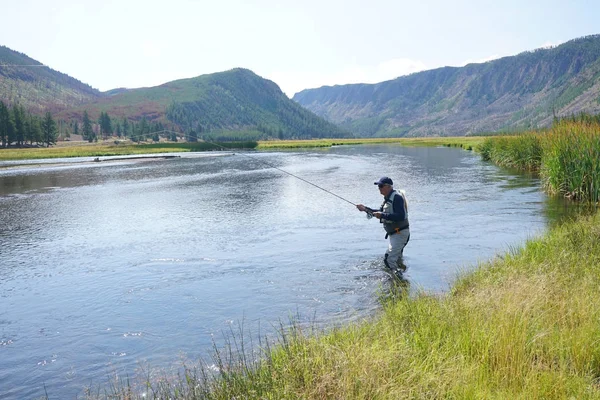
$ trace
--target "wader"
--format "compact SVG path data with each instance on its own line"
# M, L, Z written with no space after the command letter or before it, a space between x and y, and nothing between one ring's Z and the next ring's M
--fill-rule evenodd
M384 202L381 208L382 212L394 214L393 204L395 196L401 196L403 200L405 214L406 218L401 221L390 221L383 219L380 220L384 224L384 228L386 231L386 238L389 238L389 246L384 257L384 262L387 268L393 270L400 269L400 271L406 270L406 268L402 261L403 250L410 238L410 234L408 218L407 202L403 194L399 193L394 190L390 194L388 198L384 199Z

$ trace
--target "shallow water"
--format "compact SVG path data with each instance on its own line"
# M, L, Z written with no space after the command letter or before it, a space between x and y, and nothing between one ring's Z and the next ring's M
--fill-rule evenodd
M343 146L325 150L257 153L217 153L183 154L180 158L165 160L122 160L98 163L55 159L43 165L0 164L0 184L0 399L37 398L47 392L50 398L75 398L86 385L103 383L114 372L133 377L141 363L163 369L177 364L181 355L193 360L210 354L213 340L221 344L223 335L241 323L250 331L272 331L272 326L294 314L322 328L370 316L378 308L377 293L390 282L381 269L381 257L387 246L383 230L375 219L368 220L350 204L270 166L277 166L353 202L378 207L382 199L373 181L387 174L407 193L412 237L404 253L411 290L445 291L459 270L469 269L539 233L570 210L562 201L545 197L534 177L513 174L481 161L477 155L459 149L388 146Z

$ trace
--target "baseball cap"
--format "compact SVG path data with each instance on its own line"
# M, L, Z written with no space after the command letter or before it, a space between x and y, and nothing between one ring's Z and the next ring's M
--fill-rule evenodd
M389 185L393 185L393 181L389 177L385 176L383 177L382 177L376 182L373 183L376 185L382 185L386 184Z

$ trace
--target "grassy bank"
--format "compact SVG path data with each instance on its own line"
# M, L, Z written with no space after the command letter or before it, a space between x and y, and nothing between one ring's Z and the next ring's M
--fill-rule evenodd
M47 148L18 148L0 149L0 161L5 161L35 159L67 158L74 157L92 157L124 155L167 153L202 151L221 150L227 148L237 149L242 148L255 148L258 143L250 141L248 142L227 142L216 144L203 142L191 143L169 143L135 144L130 142L118 143L84 143L58 146Z
M186 374L175 379L157 379L143 384L146 398L221 399L443 399L600 399L600 297L597 293L600 286L600 217L596 215L557 227L543 237L530 241L522 248L484 265L458 279L449 294L438 296L422 293L416 296L393 296L384 302L383 311L371 320L332 330L316 336L304 334L300 328L288 329L275 346L263 346L263 357L254 363L239 343L215 357L219 372L216 380L207 379L209 369L188 369ZM92 398L143 398L135 385L119 383L110 392L96 393Z
M257 149L279 149L310 148L327 147L343 145L383 144L394 144L408 146L436 146L459 147L471 150L484 141L484 137L428 137L426 138L368 138L346 139L327 139L303 140L259 141Z
M576 121L564 120L557 123L547 132L527 132L520 135L508 137L493 137L484 140L479 149L484 159L490 160L500 165L519 168L525 170L539 171L545 187L551 193L564 195L579 200L598 202L600 198L600 124L593 121Z
M225 148L238 149L255 149L259 150L330 147L340 145L381 144L396 144L410 146L439 146L460 147L471 150L485 139L482 137L451 137L447 138L415 138L409 139L401 138L359 139L327 139L305 140L294 140L227 142L209 143L205 142L189 143L169 143L137 144L129 142L115 143L63 143L57 146L49 148L20 148L0 149L0 161L11 161L18 160L81 157L92 157L181 152L221 150Z

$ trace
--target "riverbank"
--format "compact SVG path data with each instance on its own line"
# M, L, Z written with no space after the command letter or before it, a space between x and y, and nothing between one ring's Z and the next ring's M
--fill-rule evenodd
M458 147L468 150L472 150L486 139L484 137L469 136L471 137L431 137L409 138L370 138L348 139L326 139L304 140L258 141L257 150L276 149L304 148L327 147L345 145L391 144L410 146L435 146Z
M168 153L211 151L229 149L252 149L257 146L257 142L227 142L216 144L203 142L191 143L178 143L170 142L147 144L138 144L127 141L116 143L88 143L84 142L80 143L69 143L47 148L18 148L0 149L0 161L34 160L39 159L65 158L82 157L100 157Z
M305 140L269 141L249 142L229 142L209 143L205 142L189 143L177 143L169 142L149 144L136 144L128 141L120 142L89 143L85 142L78 143L66 142L50 148L20 148L0 149L0 161L7 161L60 158L83 157L99 157L129 155L167 153L209 151L228 149L249 149L264 150L329 147L339 145L382 144L396 144L410 146L437 146L460 147L470 150L474 149L478 144L483 142L484 137L449 137L447 138L390 138L368 139L327 139Z

